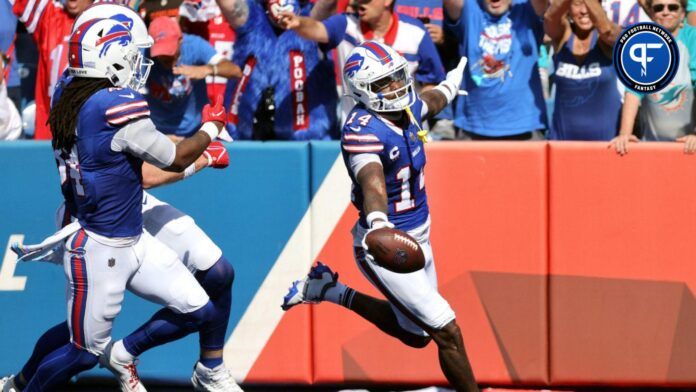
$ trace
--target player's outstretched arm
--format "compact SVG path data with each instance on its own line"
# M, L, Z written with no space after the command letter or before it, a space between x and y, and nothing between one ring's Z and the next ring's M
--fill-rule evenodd
M170 172L166 171L146 162L142 165L142 174L143 178L142 183L144 189L149 189L179 181L187 177L186 171L190 170L194 173L202 170L207 167L208 159L201 155L192 165L183 172Z
M204 153L213 140L217 137L219 133L225 126L227 114L223 106L223 101L221 96L217 96L214 105L207 104L202 111L202 125L199 131L190 137L183 140L177 144L173 162L168 166L162 169L169 171L182 172Z
M297 34L303 38L320 43L329 43L329 34L324 24L317 20L307 17L300 16L288 11L282 12L278 23L283 28L287 30L294 30Z
M146 162L154 165L163 170L173 172L185 172L208 148L212 140L216 138L226 122L226 113L222 105L222 98L218 97L214 106L206 105L203 110L203 124L200 131L176 144L165 135L159 132L149 117L142 117L123 126L114 135L111 142L111 150L117 152L124 152L139 158ZM216 153L220 153L219 148Z
M191 176L207 167L218 169L226 168L229 164L229 155L227 150L221 142L217 141L213 141L208 146L203 154L192 164L182 172L171 172L165 171L149 163L144 163L142 168L143 184L144 189L148 189L178 181Z
M466 92L460 89L461 84L467 62L467 57L461 57L460 61L457 67L447 73L445 80L433 88L421 93L421 99L427 104L428 112L424 115L427 118L434 116L451 103L458 94L466 94Z
M244 25L248 19L249 13L249 7L246 0L216 0L218 5L220 8L222 13L232 28L236 29Z

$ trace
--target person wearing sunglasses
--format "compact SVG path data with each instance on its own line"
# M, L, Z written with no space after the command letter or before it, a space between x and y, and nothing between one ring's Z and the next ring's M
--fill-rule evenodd
M685 20L687 4L685 0L648 0L647 5L650 16L654 22L664 27L677 39L679 54L679 63L676 75L670 84L660 91L650 94L641 94L626 90L625 94L619 135L611 141L610 146L614 148L618 154L623 155L628 152L629 143L640 141L633 133L635 120L639 114L639 127L644 141L676 141L685 143L685 153L696 153L696 134L694 134L694 95L693 90L694 74L689 65L694 57L696 27L692 26Z

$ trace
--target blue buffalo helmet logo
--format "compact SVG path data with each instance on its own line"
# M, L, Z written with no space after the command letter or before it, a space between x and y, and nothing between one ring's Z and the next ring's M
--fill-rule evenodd
M346 62L344 66L344 74L346 77L350 77L354 76L357 71L362 67L364 61L364 57L359 53L355 53L349 57Z
M100 38L97 40L96 45L98 47L103 45L100 52L99 57L103 57L110 46L114 44L118 44L124 46L128 45L131 41L131 36L129 31L127 27L121 24L115 25Z
M123 14L117 14L112 16L109 18L120 23L125 26L128 30L131 30L133 26L133 19Z

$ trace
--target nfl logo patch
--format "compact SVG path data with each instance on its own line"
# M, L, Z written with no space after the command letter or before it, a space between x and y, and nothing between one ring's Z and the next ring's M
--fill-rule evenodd
M110 258L109 260L108 258L108 266L111 267L111 268L115 266L115 260L114 258Z

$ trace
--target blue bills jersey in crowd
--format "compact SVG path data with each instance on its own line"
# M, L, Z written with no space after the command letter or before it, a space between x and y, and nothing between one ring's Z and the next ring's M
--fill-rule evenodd
M421 121L423 102L418 98L410 108L417 124L411 123L405 131L395 126L376 113L368 110L361 104L356 105L349 114L343 127L341 140L342 154L346 167L350 168L350 155L364 153L377 154L383 167L388 199L388 218L400 231L413 229L425 223L429 215L424 179L424 169L426 162L424 147L417 135ZM360 224L367 228L363 209L363 195L362 190L351 170L349 171L353 184L352 202L360 212Z
M236 36L234 47L233 62L240 66L244 74L240 79L230 81L225 96L225 101L229 114L228 131L233 138L248 140L252 138L254 124L253 120L265 89L272 87L275 107L274 138L282 140L312 140L331 139L331 133L337 133L336 114L337 96L332 63L319 48L316 43L301 38L293 31L276 32L262 8L256 1L248 0L249 14L246 23L235 30ZM303 8L301 14L305 15L309 14L309 6Z
M142 160L121 152L114 152L111 147L112 138L123 126L132 120L149 117L150 112L145 97L129 88L107 88L99 91L86 100L78 115L76 141L71 151L54 150L61 179L61 187L67 207L72 215L76 216L83 228L94 233L108 237L132 237L142 234ZM71 78L65 76L56 88L52 102L56 102Z
M198 131L201 124L201 112L205 104L209 103L205 79L194 80L182 75L174 75L171 69L165 69L155 59L147 85L149 92L147 99L152 112L152 119L158 129L164 133L187 137ZM208 42L197 36L184 34L180 50L180 55L176 65L206 65L218 54Z

